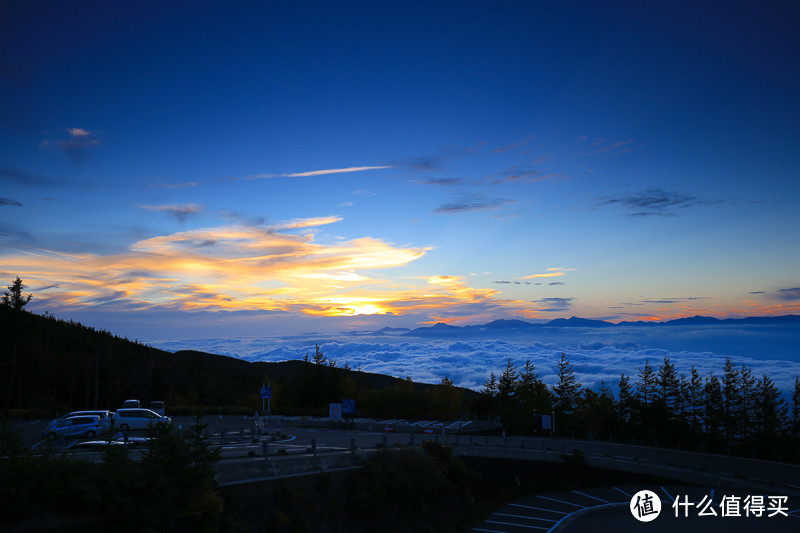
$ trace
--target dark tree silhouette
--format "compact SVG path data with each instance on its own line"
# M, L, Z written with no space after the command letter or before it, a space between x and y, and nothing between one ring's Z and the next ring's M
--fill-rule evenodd
M552 388L552 392L554 400L554 406L562 412L569 412L574 408L581 393L581 386L574 374L573 367L563 351L561 357L557 365L558 373L558 382Z
M2 297L3 305L11 308L17 311L21 311L30 301L33 297L32 293L24 297L22 293L24 288L26 288L21 279L17 276L14 282L6 288L8 288Z

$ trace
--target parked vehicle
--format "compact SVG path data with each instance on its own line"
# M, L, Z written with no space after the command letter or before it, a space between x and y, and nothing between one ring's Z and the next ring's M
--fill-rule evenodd
M146 429L151 425L163 422L169 424L171 421L170 417L162 416L152 410L139 408L141 409L120 409L116 411L114 421L115 426L120 430L125 431L129 430Z
M51 427L46 430L46 437L51 439L55 438L71 436L72 437L82 437L93 438L99 433L103 431L100 417L96 415L83 415L79 416L72 416L58 421Z
M162 416L166 415L165 414L165 403L162 401L152 401L150 405L150 409L155 412Z
M99 417L103 432L111 428L113 424L114 413L107 410L88 410L86 411L76 411L68 413L65 415L48 423L46 433L55 425L60 422L65 420L70 417L79 416L95 415Z
M126 408L140 408L141 404L140 400L136 399L131 399L124 401L121 407L121 408L125 409Z

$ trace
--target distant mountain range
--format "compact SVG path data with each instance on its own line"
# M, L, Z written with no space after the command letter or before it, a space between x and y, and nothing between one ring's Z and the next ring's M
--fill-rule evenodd
M678 319L662 322L640 321L627 321L616 323L600 320L580 318L574 316L567 319L561 318L542 323L533 323L521 320L511 320L501 319L480 325L454 326L443 323L438 323L432 326L412 329L404 328L392 328L386 327L374 332L351 332L350 335L358 336L369 335L381 335L419 337L442 337L466 335L483 335L491 333L515 333L532 332L545 328L599 328L634 327L658 327L716 325L778 325L795 324L800 325L800 315L784 315L782 316L768 316L748 317L737 319L718 319L713 317L699 316Z

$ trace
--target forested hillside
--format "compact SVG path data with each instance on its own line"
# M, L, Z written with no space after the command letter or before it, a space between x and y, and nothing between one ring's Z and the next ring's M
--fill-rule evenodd
M0 392L0 406L8 413L48 416L77 409L104 408L115 410L127 398L138 398L148 405L151 400L165 400L169 412L252 412L261 407L260 388L262 383L271 383L273 390L272 407L275 412L301 414L327 414L327 404L347 398L356 399L359 415L435 416L447 418L460 414L463 396L471 393L453 386L447 379L437 386L351 369L347 364L329 360L320 352L308 354L305 360L251 363L235 358L193 351L167 352L71 321L60 320L50 315L41 316L0 304Z

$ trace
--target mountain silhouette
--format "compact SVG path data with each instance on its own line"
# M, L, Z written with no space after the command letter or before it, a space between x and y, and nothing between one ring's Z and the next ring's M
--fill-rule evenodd
M581 318L573 316L569 318L560 318L542 323L533 323L516 319L498 319L485 324L461 326L453 326L441 322L429 327L421 327L402 333L402 336L419 337L446 337L476 335L485 335L490 332L495 333L507 333L512 334L527 331L534 331L541 328L611 328L631 326L638 327L712 326L727 325L759 325L800 324L800 315L784 315L780 316L767 316L749 317L734 319L719 319L714 317L700 316L688 317L661 322L643 321L627 321L615 323L602 320ZM383 334L385 328L374 333Z

